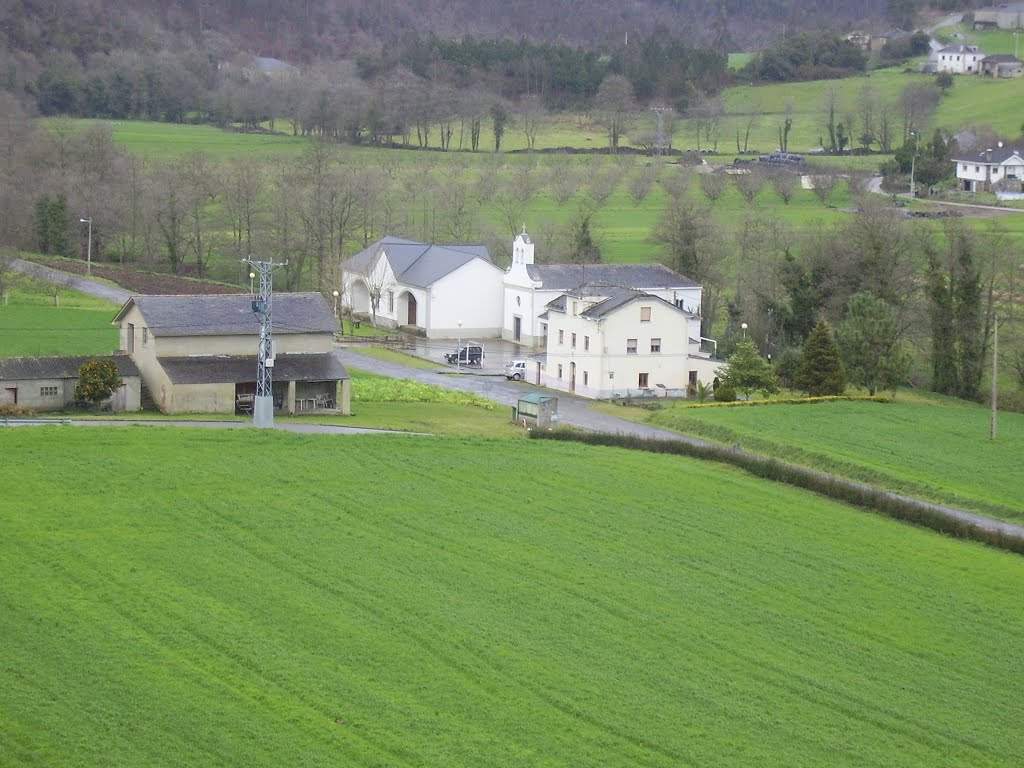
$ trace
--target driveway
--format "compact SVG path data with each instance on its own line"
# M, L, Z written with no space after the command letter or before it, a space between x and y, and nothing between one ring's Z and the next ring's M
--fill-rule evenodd
M405 378L445 388L470 392L510 407L516 404L521 395L538 389L529 383L511 382L502 377L449 374L412 368L401 364L365 356L350 348L338 348L338 355L347 366L394 378ZM558 391L558 410L561 423L589 430L686 441L704 445L703 441L603 413L593 409L593 402Z
M12 259L11 264L12 269L35 278L66 287L73 290L120 305L126 302L132 293L122 288L20 259Z

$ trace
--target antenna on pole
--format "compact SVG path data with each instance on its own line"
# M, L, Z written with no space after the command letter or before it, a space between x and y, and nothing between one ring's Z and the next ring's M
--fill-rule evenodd
M253 426L261 428L272 428L274 424L274 411L272 377L274 362L272 331L272 288L273 270L278 267L286 266L288 262L260 261L249 257L242 262L247 263L259 278L259 288L252 296L252 310L260 320L260 331L258 344L256 390L253 411Z
M668 145L666 138L664 127L664 115L673 109L665 104L654 104L649 109L655 113L657 123L655 143L655 154L659 156L663 155L667 149Z

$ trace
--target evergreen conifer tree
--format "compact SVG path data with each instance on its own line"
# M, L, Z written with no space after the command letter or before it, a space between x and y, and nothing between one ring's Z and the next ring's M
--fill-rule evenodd
M796 377L796 385L810 396L841 395L846 387L846 379L839 351L829 326L823 321L819 321L804 344L799 371Z

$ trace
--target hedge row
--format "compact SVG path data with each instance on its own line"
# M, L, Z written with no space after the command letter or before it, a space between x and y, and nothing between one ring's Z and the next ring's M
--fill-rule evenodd
M725 463L739 467L759 477L795 486L943 533L979 542L1024 555L1024 528L888 491L869 485L805 467L754 454L740 449L694 439L676 440L645 438L632 435L581 431L568 428L560 428L552 431L532 430L530 438L565 441L692 457Z
M879 395L840 395L836 396L825 396L794 398L785 398L741 401L696 403L686 407L691 408L717 408L740 407L779 405L810 404L841 401L876 402L888 403L893 402L892 396Z

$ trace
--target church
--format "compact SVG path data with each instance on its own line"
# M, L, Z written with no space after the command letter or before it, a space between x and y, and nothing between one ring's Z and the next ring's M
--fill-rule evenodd
M343 263L342 305L358 316L367 317L378 325L399 328L433 338L501 338L531 349L545 349L548 330L547 312L549 303L568 292L589 286L626 289L652 295L695 317L700 315L702 286L660 264L536 264L535 246L525 228L513 241L511 265L504 271L495 265L486 246L475 244L430 244L388 236L379 240Z

